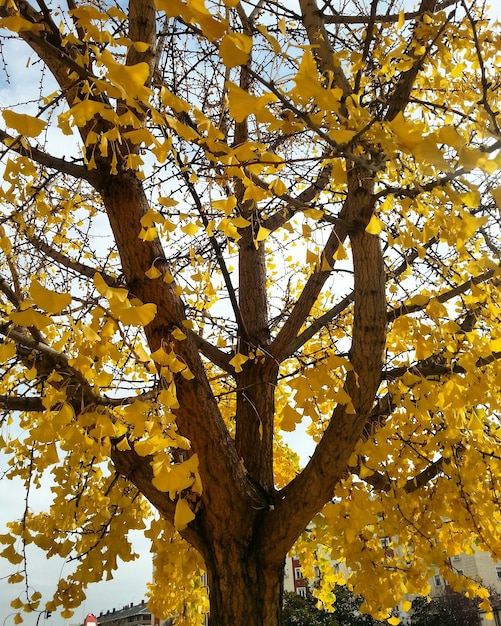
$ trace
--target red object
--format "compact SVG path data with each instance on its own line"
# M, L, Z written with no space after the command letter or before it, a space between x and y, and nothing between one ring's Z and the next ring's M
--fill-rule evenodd
M98 621L95 615L91 613L87 615L84 621L84 626L97 626L98 622Z

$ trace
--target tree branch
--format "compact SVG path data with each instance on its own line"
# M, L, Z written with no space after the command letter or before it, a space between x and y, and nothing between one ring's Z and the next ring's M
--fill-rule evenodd
M28 148L24 147L20 142L6 132L0 129L0 140L9 150L13 151L22 156L28 157L37 163L50 169L54 169L63 174L69 175L77 179L82 179L92 183L95 179L95 174L89 170L85 166L70 162L64 159L52 156L37 148L31 146Z
M366 15L345 15L337 14L335 15L324 15L324 22L327 24L365 24L370 21L371 17ZM400 18L400 14L396 13L397 14L381 15L377 15L372 19L376 23L381 23L385 24L398 22ZM416 11L404 12L404 19L407 21L413 20L422 16L422 11L420 9ZM436 11L441 11L450 6L457 4L457 0L445 0L436 7Z
M443 468L444 464L450 463L450 460L441 457L435 461L431 463L421 472L414 477L407 480L403 488L405 493L412 493L424 487L434 478L443 472ZM360 479L364 482L370 485L379 491L388 492L392 490L398 491L397 485L397 481L391 479L388 475L381 472L376 472L372 474Z
M453 298L464 293L469 290L474 286L488 281L499 274L500 265L497 268L489 270L475 277L473 277L461 284L453 288L448 291L432 297L424 303L412 305L404 305L388 310L388 321L391 322L404 315L408 315L425 309L432 300L436 300L440 303L444 303Z

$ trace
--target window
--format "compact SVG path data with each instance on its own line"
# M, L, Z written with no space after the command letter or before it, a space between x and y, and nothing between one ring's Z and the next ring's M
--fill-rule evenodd
M297 594L302 597L306 599L307 591L306 587L298 587L297 590Z
M501 579L501 566L497 566L496 569L496 575L498 579Z
M461 560L461 556L459 555L457 555L452 558L453 561L457 561Z
M440 576L438 574L434 576L434 584L437 588L438 587L442 586L442 580Z
M296 580L301 580L302 578L301 568L299 567L295 567L294 570L294 576Z

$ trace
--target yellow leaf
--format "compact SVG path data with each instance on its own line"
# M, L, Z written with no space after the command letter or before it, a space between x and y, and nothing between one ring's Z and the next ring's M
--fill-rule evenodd
M14 620L13 620L15 624L21 624L23 621L23 617L21 616L22 615L18 613L14 616Z
M490 342L489 347L492 353L500 352L501 350L501 338L498 338Z
M113 288L108 286L100 274L96 272L94 275L94 284L97 290L101 296L103 296L109 300L113 298L117 298L120 302L124 302L127 298L128 294L128 290L121 288Z
M121 94L124 99L130 98L134 99L143 100L147 98L151 95L151 90L144 86L149 76L149 67L147 63L143 62L134 65L128 66L116 62L110 52L106 50L102 54L101 59L108 69L107 76L114 86L118 88Z
M495 188L490 190L490 192L499 210L501 211L501 186Z
M348 259L348 255L344 246L342 243L339 243L336 251L333 257L336 260L344 260Z
M399 12L399 17L397 25L397 29L400 30L401 30L405 23L405 13L403 9Z
M409 612L412 606L412 602L408 600L403 600L401 603L401 607L404 612Z
M270 183L269 187L273 192L275 195L280 196L287 193L288 189L284 182L280 179L276 179Z
M243 65L248 61L252 47L253 42L252 37L239 33L233 32L225 35L222 39L219 49L219 54L223 61L224 65L228 68L237 67L235 66Z
M193 236L198 232L199 228L196 223L192 222L189 223L189 224L181 226L181 230L185 233L191 236Z
M181 341L186 339L187 338L186 334L181 331L182 330L176 327L171 333L172 337L178 341Z
M52 314L56 314L59 313L71 303L72 298L70 294L61 294L47 289L40 284L37 280L32 280L30 287L30 294L38 307Z
M135 42L132 44L135 50L141 53L143 53L147 51L150 46L151 45L145 42L141 42L137 41L139 42Z
M151 303L135 306L112 306L112 311L123 324L143 327L150 323L155 317L157 309L156 304Z
M15 343L4 340L0 345L0 363L4 363L16 355L16 348Z
M235 370L236 373L240 373L242 370L242 365L247 361L249 357L240 353L237 353L229 362L229 364L233 366Z
M4 27L11 31L15 32L30 31L39 31L44 30L44 25L40 23L36 23L29 21L17 14L17 15L6 17L0 20L0 27Z
M373 214L368 224L364 230L370 234L377 235L383 230L384 226L383 222L374 214Z
M12 545L8 545L0 554L1 556L7 559L10 563L15 565L21 563L23 559L22 555L18 554Z
M226 85L228 96L228 106L230 114L237 122L240 122L250 115L254 115L259 122L266 123L270 123L277 120L265 105L277 100L275 95L269 93L259 96L251 94L231 82L227 82Z
M145 274L148 278L153 279L159 278L162 274L160 270L153 265L152 265L149 270L146 271Z
M391 626L398 626L399 623L400 625L400 620L398 617L394 616L387 620L390 625L391 623Z
M145 128L141 128L123 133L123 137L128 140L132 143L137 145L142 144L149 146L158 143L156 139L153 135L149 130Z
M230 196L224 199L213 201L212 200L211 205L214 210L223 211L227 215L231 215L232 211L236 205L236 196Z
M282 412L281 417L280 428L285 431L292 432L295 430L297 424L301 422L303 418L303 415L289 405L287 404L284 408Z
M266 38L271 45L274 53L278 55L281 51L281 47L279 43L275 37L270 34L264 25L261 24L257 26L258 31Z
M31 137L36 137L45 129L47 122L38 118L25 114L21 114L7 109L2 111L2 115L8 127L12 128L18 132L19 134Z
M416 147L423 139L423 134L424 124L417 122L406 120L401 112L389 123L390 128L402 145L406 148L411 149Z
M250 225L250 221L241 216L237 216L239 217L234 218L231 220L232 224L238 228L245 228L249 226Z
M272 231L262 226L260 226L259 230L256 236L256 241L261 241L265 240L268 236L270 233Z
M188 503L184 498L180 498L177 503L176 506L174 518L174 526L177 531L181 531L185 529L188 525L195 517L195 515L191 509Z
M32 307L25 310L11 313L10 318L16 325L28 327L33 326L41 330L43 329L52 323L52 319L49 317L37 311Z

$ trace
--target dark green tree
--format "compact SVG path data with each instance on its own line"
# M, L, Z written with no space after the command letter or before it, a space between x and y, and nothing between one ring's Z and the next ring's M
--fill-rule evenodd
M414 600L412 607L412 615L411 622L412 626L479 626L480 622L480 614L477 600L467 598L463 593L457 592L447 587L444 593L428 602L427 598L423 597L419 597Z
M336 596L335 613L330 613L316 607L317 601L308 589L306 597L302 597L295 593L286 592L284 595L283 626L378 626L384 623L374 620L371 616L360 613L360 606L363 598L354 594L343 586L336 586L334 592Z

